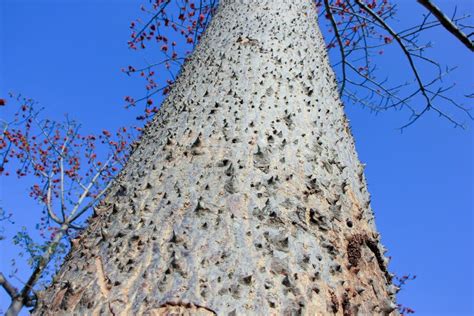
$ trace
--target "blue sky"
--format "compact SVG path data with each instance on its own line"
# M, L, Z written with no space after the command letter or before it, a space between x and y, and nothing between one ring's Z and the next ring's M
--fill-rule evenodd
M472 267L474 257L473 214L473 122L469 122L467 130L456 129L444 120L431 113L402 133L396 129L408 120L405 112L389 112L376 116L354 104L346 104L360 158L367 165L366 172L379 230L392 258L391 270L399 274L416 274L418 278L406 286L399 296L400 301L416 310L418 315L470 315L474 314L473 297L474 272ZM143 82L138 78L130 78L120 72L120 67L143 62L143 56L127 49L130 21L140 15L140 0L119 1L31 0L0 0L0 96L5 97L8 91L20 92L39 101L46 109L44 115L59 119L65 112L82 123L84 130L94 132L133 123L135 116L123 108L123 96L128 95L140 96L143 92ZM459 85L458 93L472 92L474 84L474 67L471 54L449 34L439 29L429 33L435 46L434 54L439 59L460 69L449 77ZM25 186L12 179L1 183L1 202L4 208L14 212L15 227L6 226L9 237L21 226L31 227L38 208L27 196ZM10 272L10 260L16 256L17 251L9 241L0 241L1 272ZM403 22L418 17L422 10L415 1L399 1ZM381 68L394 78L401 77L401 60L387 59L381 62ZM468 0L445 1L439 1L443 7L450 8L457 3L460 11L474 13L473 4ZM0 309L5 309L8 303L6 295L0 291ZM19 260L20 272L25 265Z

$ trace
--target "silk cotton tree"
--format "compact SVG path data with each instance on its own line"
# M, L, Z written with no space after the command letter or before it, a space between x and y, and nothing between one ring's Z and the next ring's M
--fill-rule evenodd
M220 315L315 314L364 315L396 313L395 294L380 238L375 227L362 165L358 160L350 130L339 95L337 82L328 60L326 46L317 23L317 6L310 0L262 1L222 1L195 50L186 61L163 104L144 131L140 143L96 210L87 230L78 237L50 288L38 295L39 303L33 314L95 314L148 315L187 314ZM410 124L420 116L414 115Z

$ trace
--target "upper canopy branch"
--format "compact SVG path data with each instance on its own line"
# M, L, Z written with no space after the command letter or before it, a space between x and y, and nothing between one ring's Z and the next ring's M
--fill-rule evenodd
M430 0L417 0L420 4L424 6L428 11L432 13L443 26L447 30L452 34L468 48L472 51L474 51L474 42L470 38L474 33L467 35L450 19Z

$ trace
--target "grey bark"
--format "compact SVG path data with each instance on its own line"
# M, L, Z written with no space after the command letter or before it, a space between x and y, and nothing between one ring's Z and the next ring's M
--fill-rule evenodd
M316 18L316 9L311 0L274 1L223 1L202 41L183 69L169 96L145 133L136 151L91 220L89 228L77 241L53 283L40 297L36 315L58 314L125 315L164 315L168 313L210 315L259 315L282 314L322 315L389 314L394 310L394 292L375 226L362 166L358 159Z

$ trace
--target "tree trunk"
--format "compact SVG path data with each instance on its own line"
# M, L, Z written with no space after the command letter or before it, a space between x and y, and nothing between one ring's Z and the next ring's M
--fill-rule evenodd
M207 32L181 73L169 96L145 133L141 142L90 223L89 227L76 242L52 285L41 296L35 314L62 314L160 315L174 312L203 315L259 315L282 314L324 315L389 314L394 310L394 289L375 227L362 167L358 159L316 18L317 14L312 0L223 0Z

